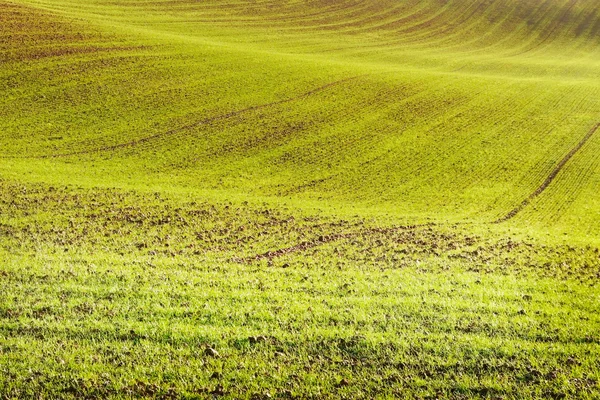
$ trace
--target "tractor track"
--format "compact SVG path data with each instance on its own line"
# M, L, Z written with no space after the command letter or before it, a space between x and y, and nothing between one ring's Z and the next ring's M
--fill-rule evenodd
M565 156L555 167L540 186L518 205L505 215L495 221L494 224L502 223L511 219L514 217L528 205L537 197L544 192L575 154L577 154L582 147L587 143L600 127L600 122L598 122L587 133Z
M312 240L306 240L294 245L286 247L268 251L244 258L236 258L232 259L233 262L244 263L250 263L266 259L270 261L277 258L290 254L301 252L333 242L343 239L347 239L373 233L391 233L406 230L413 230L422 227L445 225L437 223L431 222L430 223L390 227L391 228L373 228L362 230L357 232L343 233L324 235ZM492 222L493 225L507 221L515 216L546 189L575 154L587 143L600 127L600 122L592 127L584 137L580 140L576 146L571 149L552 171L541 185L516 207L504 216ZM470 223L463 220L463 222L454 222L453 225L464 225Z

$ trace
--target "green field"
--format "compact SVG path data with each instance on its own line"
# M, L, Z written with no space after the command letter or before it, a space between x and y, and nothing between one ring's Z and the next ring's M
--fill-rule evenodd
M587 0L0 0L0 398L370 398L469 399L600 398L600 23L600 2Z

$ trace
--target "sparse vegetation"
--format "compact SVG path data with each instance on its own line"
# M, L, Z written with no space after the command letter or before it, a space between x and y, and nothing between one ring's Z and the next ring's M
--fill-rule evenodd
M600 198L597 191L599 177L600 7L591 0L469 2L464 0L364 1L185 1L15 0L0 2L0 242L0 398L489 398L596 398L600 396Z

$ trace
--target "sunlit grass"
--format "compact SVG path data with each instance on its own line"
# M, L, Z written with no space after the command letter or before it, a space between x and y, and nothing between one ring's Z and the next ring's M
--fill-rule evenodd
M207 398L224 395L233 398L595 398L599 396L599 259L598 134L594 133L555 175L556 167L600 121L599 8L595 2L499 0L491 3L462 1L154 1L20 0L0 3L0 349L0 398ZM512 217L497 224L553 174L555 179Z

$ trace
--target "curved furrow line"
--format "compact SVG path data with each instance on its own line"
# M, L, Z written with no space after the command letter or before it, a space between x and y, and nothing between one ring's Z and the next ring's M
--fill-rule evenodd
M354 22L350 23L340 22L339 28L353 28L347 31L353 34L371 33L377 31L386 31L385 27L393 23L401 24L412 23L418 23L418 21L427 18L432 11L430 5L426 2L414 2L409 4L407 3L398 4L393 7L389 7L379 13L362 17L361 24Z
M403 4L381 15L371 16L365 20L373 23L367 26L357 26L350 33L359 34L376 32L395 33L394 27L400 26L405 28L427 22L438 14L444 13L442 9L433 7L427 2L420 2L414 6ZM383 15L391 17L389 18L381 18ZM402 10L401 14L396 10Z
M479 50L485 50L492 46L498 48L500 44L506 49L515 49L515 46L534 46L534 41L540 46L553 44L558 39L568 34L571 24L567 24L564 20L581 20L579 16L572 16L574 7L571 3L557 8L555 3L546 1L538 5L540 12L533 12L529 9L514 3L497 2L484 6L480 5L473 13L458 13L459 19L448 19L435 28L427 29L419 29L416 35L407 35L405 31L400 30L401 37L398 42L408 44L413 43L428 46L442 46L446 49L473 50L468 43L482 43L474 47ZM536 25L539 29L544 31L546 35L541 42L535 36L527 33L532 29L524 25L525 17L535 15ZM598 18L594 8L586 8L582 15L592 15L588 19ZM587 42L583 42L575 47L579 47ZM506 55L515 55L514 51ZM500 7L494 10L494 6ZM481 41L486 37L486 41Z
M493 49L499 52L513 51L514 43L518 43L522 34L522 27L514 23L520 20L514 16L520 14L520 3L513 4L509 12L504 4L497 1L496 3L497 7L489 12L492 16L488 17L494 21L490 26L483 27L482 34L472 35L472 40L467 43L477 43L474 47L484 51L488 54ZM459 48L464 47L460 41L454 47ZM452 46L447 49L451 50ZM480 32L480 30L475 31Z
M439 17L444 14L445 7L431 7L425 2L420 2L418 8L409 8L406 4L398 5L394 8L390 9L383 9L377 14L366 15L361 15L359 20L351 21L344 20L343 18L336 18L337 23L324 26L316 24L315 29L322 30L338 31L343 33L354 34L368 34L376 32L387 32L397 34L398 32L389 28L396 25L400 25L406 30L413 29L417 31L420 26L430 25L432 20ZM385 17L395 18L391 21ZM412 22L410 26L405 25ZM371 21L375 24L370 25ZM395 38L394 42L399 39ZM403 13L399 13L400 9Z
M432 29L419 30L420 35L412 35L410 39L414 42L418 42L427 44L427 46L435 45L437 40L441 40L443 41L450 40L455 36L464 37L463 31L465 23L472 20L474 16L475 16L485 9L486 5L482 3L478 3L474 2L461 12L457 12L452 18L441 23L437 26L433 26ZM460 30L455 27L460 26Z
M367 129L344 129L349 126L357 127L363 126L373 112L378 113L383 109L389 108L397 105L398 101L412 97L427 90L420 85L403 83L399 85L395 84L390 84L372 88L352 97L344 103L343 107L335 103L328 107L319 107L319 111L314 112L309 111L307 117L301 117L302 127L298 130L286 132L285 122L281 133L279 126L281 122L287 120L288 116L279 114L275 110L273 115L263 117L263 125L268 127L271 121L275 124L265 132L255 132L249 137L245 135L230 137L223 145L216 148L208 149L209 153L200 155L192 161L196 162L206 157L211 157L243 149L245 156L249 156L247 151L257 152L272 148L273 143L278 143L277 147L289 145L293 148L287 148L287 153L293 154L292 158L303 164L307 162L306 157L315 162L319 161L319 154L311 151L312 157L305 149L329 148L327 143L334 143L337 150L335 155L331 155L330 161L339 166L346 165L346 159L341 160L347 155L345 151L351 143L377 141L375 137L382 138L372 123L367 123ZM265 149L255 145L260 143L265 144ZM306 178L316 178L314 175Z
M186 165L194 165L207 159L213 160L215 156L224 157L233 157L232 162L254 157L268 165L288 165L294 161L300 165L314 162L318 163L320 159L319 153L309 149L331 148L327 145L333 142L340 145L356 133L360 133L360 140L373 140L371 125L368 129L349 132L338 128L357 124L369 114L369 110L376 111L387 106L391 99L400 98L413 95L418 86L402 84L404 85L382 85L378 88L365 90L365 92L344 103L343 107L335 103L328 107L321 107L313 112L309 109L287 115L288 107L285 109L273 108L267 114L260 117L262 121L259 128L250 132L244 129L232 131L235 126L217 127L218 131L226 134L218 140L208 145L203 144L193 151L194 156L185 160ZM337 150L334 155L330 155L330 162L339 167L345 164L345 152ZM308 174L307 179L323 178L318 174ZM240 128L245 125L245 121L237 121ZM280 149L272 154L274 148ZM254 115L247 117L253 119ZM300 115L307 113L305 117Z
M383 8L379 9L375 12L356 15L358 18L351 20L345 20L336 16L335 22L331 22L326 26L315 24L313 28L319 30L337 31L350 34L372 33L381 29L381 27L391 23L389 19L408 21L413 21L418 14L424 14L426 17L429 10L427 4L422 2L414 5L412 8L405 4L398 4L393 7Z
M473 3L466 8L463 13L455 13L449 16L444 13L444 9L440 8L434 12L430 10L432 14L424 14L428 18L417 24L408 27L404 25L405 20L399 20L392 23L387 23L379 25L380 29L384 30L388 27L399 25L401 26L397 29L389 31L400 36L388 41L379 41L378 43L367 46L357 46L354 48L369 48L373 49L394 46L398 48L404 48L407 46L425 48L437 47L442 44L450 48L455 47L462 49L468 48L468 42L478 40L479 36L470 36L467 40L464 36L465 24L471 21L470 24L475 25L481 23L481 18L473 18L481 10L488 10L482 5ZM459 25L461 29L454 29ZM425 27L429 29L422 29ZM410 35L407 33L414 33Z
M459 11L451 10L451 3L448 2L430 15L426 19L411 26L399 26L398 29L393 30L394 34L401 35L402 39L408 42L412 40L414 36L418 39L428 35L429 31L438 27L445 27L452 22L449 18L459 19L462 13L469 9L474 5L469 5ZM393 22L390 26L394 26Z
M322 30L331 31L337 30L341 33L352 35L369 34L385 31L384 27L391 23L381 18L391 13L398 18L394 9L384 13L370 16L362 21L363 25L356 22L341 21L335 24L329 25L324 30L321 26L317 27ZM390 44L395 45L399 45L403 42L401 38L395 38L383 41L383 36L380 36L377 41L377 44L365 45L347 46L322 50L320 52L327 52L351 49L360 48L375 48L386 47ZM424 5L422 9L411 9L409 14L404 15L399 18L404 22L408 22L419 23L419 21L415 22L415 19L424 20L431 18L430 11ZM405 7L398 7L398 9L404 10ZM375 23L372 25L365 25L371 22Z
M295 245L268 251L244 258L236 258L231 261L241 263L250 263L264 259L271 260L290 254L301 252L343 239L348 239L371 233L391 233L403 230L413 230L421 227L447 225L438 223L429 223L404 226L399 226L388 228L383 228L367 229L355 232L324 235L312 240L306 240ZM543 192L565 165L583 146L594 134L600 127L600 123L597 123L575 147L566 155L538 189L530 195L528 203L535 197ZM513 211L503 218L492 223L495 224L502 222L513 217L518 213ZM468 224L467 220L456 223L452 225L463 224Z
M391 21L383 21L375 28L385 31L395 34L395 35L418 31L424 27L428 27L436 24L437 20L442 22L451 12L452 5L451 2L446 2L442 5L436 4L431 2L427 2L426 6L421 10L422 12L412 14L402 18L397 18Z
M293 22L302 21L307 23L302 29L311 28L317 30L343 30L343 28L348 28L358 26L362 26L373 20L379 20L388 16L397 14L398 10L403 10L406 6L398 4L393 7L381 7L374 3L370 4L362 3L360 9L356 6L343 10L348 12L341 15L333 10L329 11L324 14L319 10L315 12L310 20L303 17L299 20L297 16L292 16L288 17L287 22ZM346 32L352 32L350 29Z
M351 35L357 33L357 28L373 33L374 29L368 27L371 22L378 22L383 19L395 14L395 9L383 9L377 8L373 10L370 8L350 9L343 15L336 13L317 14L319 18L300 18L290 17L287 21L274 20L270 20L259 25L255 25L251 27L263 28L275 26L279 29L285 28L286 32L290 32L302 34L308 34L312 35L316 32L328 33L332 32ZM398 11L404 7L397 6Z
M234 135L227 140L223 140L215 147L206 148L205 153L198 155L189 161L195 163L206 158L212 159L227 154L236 153L243 154L246 158L250 153L267 152L274 147L280 147L290 144L296 147L313 148L306 140L315 140L306 134L313 132L315 127L340 125L340 120L345 125L355 123L372 109L378 109L387 98L396 94L405 94L409 86L392 86L383 88L369 95L379 100L365 104L362 97L358 97L349 104L340 107L335 104L330 107L323 107L317 112L310 112L306 118L302 116L300 125L294 122L293 126L286 126L287 116L280 114L277 110L273 110L273 115L263 116L261 125L267 127L265 131L261 129L252 132L251 136L243 135ZM327 136L319 135L319 142L327 140ZM293 151L297 155L302 152ZM273 126L268 125L273 121Z
M591 128L588 132L575 147L570 150L565 156L556 166L547 177L543 183L533 192L518 205L505 215L493 222L496 223L501 223L510 220L520 212L545 190L554 180L571 158L584 146L600 127L600 122Z
M467 15L467 10L461 13L457 13L452 20L446 21L433 30L429 31L425 30L419 31L417 35L403 37L408 41L428 46L443 44L450 44L451 47L466 48L469 41L479 40L481 37L480 32L487 36L492 29L499 24L485 21L485 17L486 13L493 13L492 8L494 4L501 6L502 12L497 14L501 15L504 21L512 21L511 14L517 12L516 6L507 10L505 3L496 3L487 4L479 3L480 4L473 3L471 8ZM504 40L507 36L519 31L513 27L507 29L503 29L496 40ZM466 33L468 26L475 26L483 24L482 28L477 30L478 34L474 34L470 35Z
M296 101L317 94L335 86L340 85L349 81L358 79L367 75L359 75L353 77L347 78L326 84L294 97L272 102L252 106L237 110L224 114L203 119L199 121L170 130L127 142L90 149L66 153L22 157L4 156L1 158L16 159L36 159L59 158L86 154L99 153L116 150L129 147L134 147L144 143L165 137L172 136L178 133L217 121L227 119L249 112Z
M398 132L388 131L378 126L386 122L377 118L372 119L370 111L382 112L380 110L398 105L395 99L404 99L415 96L424 90L414 92L415 87L408 85L395 86L391 85L358 98L350 103L350 109L345 105L343 109L337 108L320 115L317 119L316 125L324 124L334 128L323 130L317 137L303 134L295 135L292 141L276 137L275 140L283 139L285 143L280 141L278 146L292 146L286 148L285 154L293 154L292 158L303 165L307 163L318 162L322 154L311 152L307 153L306 149L335 147L336 151L335 155L331 155L330 161L334 166L330 173L325 176L310 175L308 181L287 189L286 193L301 191L304 186L308 188L324 182L342 174L348 169L348 163L352 164L354 160L360 159L363 153L360 148L372 148L386 139L385 135ZM367 129L353 129L349 131L342 128L347 126L368 126ZM231 146L227 149L243 147L247 140L243 140L241 144L237 141ZM309 127L303 127L304 132L312 126L309 121ZM274 130L270 130L269 136L273 135ZM277 156L274 160L278 166ZM329 146L332 142L336 145ZM271 138L265 137L267 141Z
M429 46L443 46L444 50L453 51L468 52L472 53L476 52L485 55L489 55L491 49L498 48L498 51L505 51L514 49L515 43L520 43L524 34L521 27L513 23L520 20L514 16L519 14L518 5L513 5L509 9L507 5L496 0L494 4L489 4L483 9L478 18L474 15L466 19L460 24L461 29L449 30L445 33L439 30L436 41L435 36L426 44ZM500 7L500 10L493 9L493 5ZM472 34L468 34L469 29ZM489 21L493 19L493 23Z
M551 21L550 26L545 27L546 32L542 32L540 37L535 38L533 43L528 47L513 55L520 55L530 53L543 48L543 45L549 40L559 27L563 25L565 17L567 16L575 5L578 0L569 0L568 6L564 9L560 15L547 18Z
M198 22L204 22L230 24L235 24L241 27L256 27L260 28L267 27L285 27L292 23L295 25L305 25L309 27L319 27L327 21L337 21L342 20L349 16L358 15L364 15L366 4L362 3L350 4L340 4L339 8L332 8L322 9L309 13L297 11L296 13L291 12L287 14L263 15L259 15L255 17L246 17L248 16L238 17L224 16L218 20L212 19L192 20Z
M588 7L581 9L574 22L570 24L567 32L574 42L577 39L576 48L582 48L591 44L593 45L598 43L598 39L600 39L599 31L594 32L593 28L594 26L594 22L596 22L596 26L600 26L600 18L597 17L600 15L600 2L595 2L592 6L588 5Z
M418 11L418 7L427 7L427 2L416 2L413 0L412 4L407 2L382 5L376 2L361 2L361 7L353 10L348 14L344 16L334 13L330 13L332 18L326 19L313 19L312 25L308 27L317 30L336 30L347 33L356 33L363 30L373 31L373 27L368 24L374 22L379 23L383 20L387 20L391 18L398 18L406 14L413 15ZM290 16L289 22L297 22L297 16ZM317 11L315 15L320 17L321 12ZM300 9L301 16L304 12Z
M219 19L202 19L190 20L190 22L207 22L214 23L233 24L241 27L262 28L269 27L286 28L293 30L305 31L310 29L315 30L325 30L330 27L348 23L359 24L366 18L372 18L375 13L380 12L382 13L389 12L386 8L379 7L376 3L354 2L347 2L343 3L335 3L333 7L320 8L307 12L306 8L299 7L298 9L285 10L277 14L259 14L254 17L248 17L246 12L240 17L233 17L225 15ZM348 22L354 19L354 22Z
M557 132L553 125L552 121L564 121L577 112L577 108L573 106L554 108L548 115L548 122L542 125L534 119L544 108L545 102L542 97L538 104L534 104L530 107L522 106L526 112L522 116L520 125L515 129L526 133L505 157L506 162L523 159L522 146L526 146L530 148L545 149L544 153L536 151L537 157L526 156L522 165L522 175L520 180L516 181L510 170L501 175L504 182L513 182L518 187L526 188L547 178L548 172L539 166L543 161L543 156L550 157L554 154L565 154L565 141L570 142L572 138L566 133ZM510 126L497 134L495 139L498 144L504 142L512 129ZM515 201L509 196L503 195L506 204L503 208L510 208ZM504 161L498 163L498 168L502 168ZM572 148L578 140L567 148Z
M439 42L453 42L457 45L464 43L465 35L467 40L474 38L478 39L482 35L477 34L469 35L467 27L479 27L473 31L485 34L499 25L498 18L509 23L494 39L505 41L506 37L516 33L525 38L530 36L522 25L525 18L535 17L537 29L545 32L546 37L541 39L546 42L553 36L560 36L558 32L560 28L567 33L570 26L567 22L578 18L572 15L573 3L568 3L564 5L557 5L555 1L545 0L536 6L530 5L525 6L520 3L514 2L498 1L486 4L482 3L474 3L459 13L458 4L453 4L453 9L447 13L441 13L442 7L438 7L439 14L431 13L437 15L428 23L416 26L420 36L428 36L432 39L438 38ZM394 32L403 35L403 40L416 40L419 36L412 37L407 35L413 29L400 23L400 29ZM597 18L593 10L586 10L585 14L592 15L592 19Z
M478 151L477 147L475 142L466 141L452 140L453 145L448 148L444 147L445 150L449 150L444 154L455 154L459 153L464 154L470 146L474 151ZM441 175L435 173L447 169L441 168L437 168L432 165L437 157L433 157L431 160L431 164L426 164L422 166L426 168L411 169L405 172L408 176L412 176L419 171L420 175L423 175L429 177L433 176L432 173L438 177ZM448 181L449 186L446 188L454 192L460 192L460 187L466 185L460 185L460 181L455 184L456 180L451 180L453 181ZM490 160L491 161L490 165L492 166L489 173L483 174L493 178L492 181L497 180L497 178L494 178L493 172L493 165L502 166L502 162L497 162ZM535 110L543 105L544 101L537 101L538 105L533 108L529 107L530 111L527 112L529 115L534 116L538 114ZM466 173L469 174L475 174L474 176L475 178L479 177L481 181L485 177L475 170L476 171L467 170ZM506 100L504 104L505 107L510 108L511 104L510 99L511 95ZM509 129L504 129L500 136L504 137L512 131ZM520 117L519 116L519 120L525 121L529 121L531 119L524 115ZM499 168L500 174L498 174L498 178L505 175L503 168ZM552 119L558 120L562 120L564 116L559 115ZM436 179L430 179L437 182L445 182L444 180ZM500 118L503 113L501 112L498 114L493 114ZM491 123L487 123L488 126L496 125ZM543 135L538 135L538 137L546 137ZM515 94L515 98L519 96L519 94ZM386 168L380 169L384 172ZM429 168L425 167L425 165L429 165ZM522 90L527 90L527 88L523 88ZM485 114L485 110L481 111ZM485 115L481 116L485 119ZM477 119L477 115L473 118ZM535 122L533 119L531 122ZM467 144L467 147L463 146ZM444 156L443 159L447 159ZM514 106L514 103L511 105ZM522 107L518 107L519 109ZM443 127L443 123L441 126Z
M324 130L316 137L306 137L307 141L302 140L291 143L294 148L291 152L302 158L306 163L311 161L317 162L321 155L313 152L309 155L305 150L309 148L325 148L336 147L336 153L329 156L330 162L337 166L332 169L333 174L328 174L328 181L333 175L338 176L344 173L348 166L361 157L363 152L356 149L368 147L385 139L385 133L377 127L385 122L373 116L373 113L378 114L381 110L395 106L395 102L391 99L413 97L424 90L419 89L415 92L411 85L405 86L401 85L384 88L371 93L366 96L356 98L350 105L326 114L322 122L333 128ZM368 128L360 130L360 126L367 126ZM356 127L355 129L345 129L349 126ZM326 180L315 182L313 186ZM328 117L334 117L327 120Z
M476 24L481 23L483 17L475 18L477 15L477 11L487 11L492 6L488 5L483 9L484 5L473 3L466 8L463 12L456 12L456 10L446 11L445 7L438 7L435 11L431 9L427 20L423 21L419 24L407 26L400 20L393 22L380 25L381 30L388 28L398 28L390 31L402 37L396 39L396 44L399 45L413 43L423 45L429 45L433 43L437 37L439 41L453 41L458 44L464 43L465 23L471 20L471 24ZM475 37L469 37L469 41L477 37L477 34ZM462 29L454 29L458 26ZM415 35L409 35L412 31ZM483 28L490 28L487 25ZM456 40L452 39L456 36Z
M563 21L557 21L557 18L561 20L569 14L574 4L568 2L568 10L564 10L564 5L559 9L554 8L555 3L551 1L540 6L539 12L534 11L529 14L538 17L527 32L525 32L526 35L514 41L519 47L513 46L515 51L507 55L509 56L532 55L536 54L539 49L543 48L543 45L559 27L566 27L570 25ZM570 38L571 46L576 42ZM569 0L570 2L577 0Z
M368 153L380 147L382 143L389 139L391 135L398 134L397 126L380 116L380 115L399 105L395 100L401 98L405 99L412 98L428 90L423 89L413 93L407 93L406 87L395 87L391 89L370 94L368 98L361 98L353 104L352 109L347 112L340 110L336 113L344 119L333 131L320 136L319 143L332 144L336 151L331 160L336 167L332 170L333 174L328 174L325 179L314 179L309 185L301 184L291 189L296 192L301 191L304 186L314 187L322 184L336 177L344 176L350 170L355 170ZM356 128L347 130L342 127L352 126ZM302 146L302 143L296 143L295 146Z

